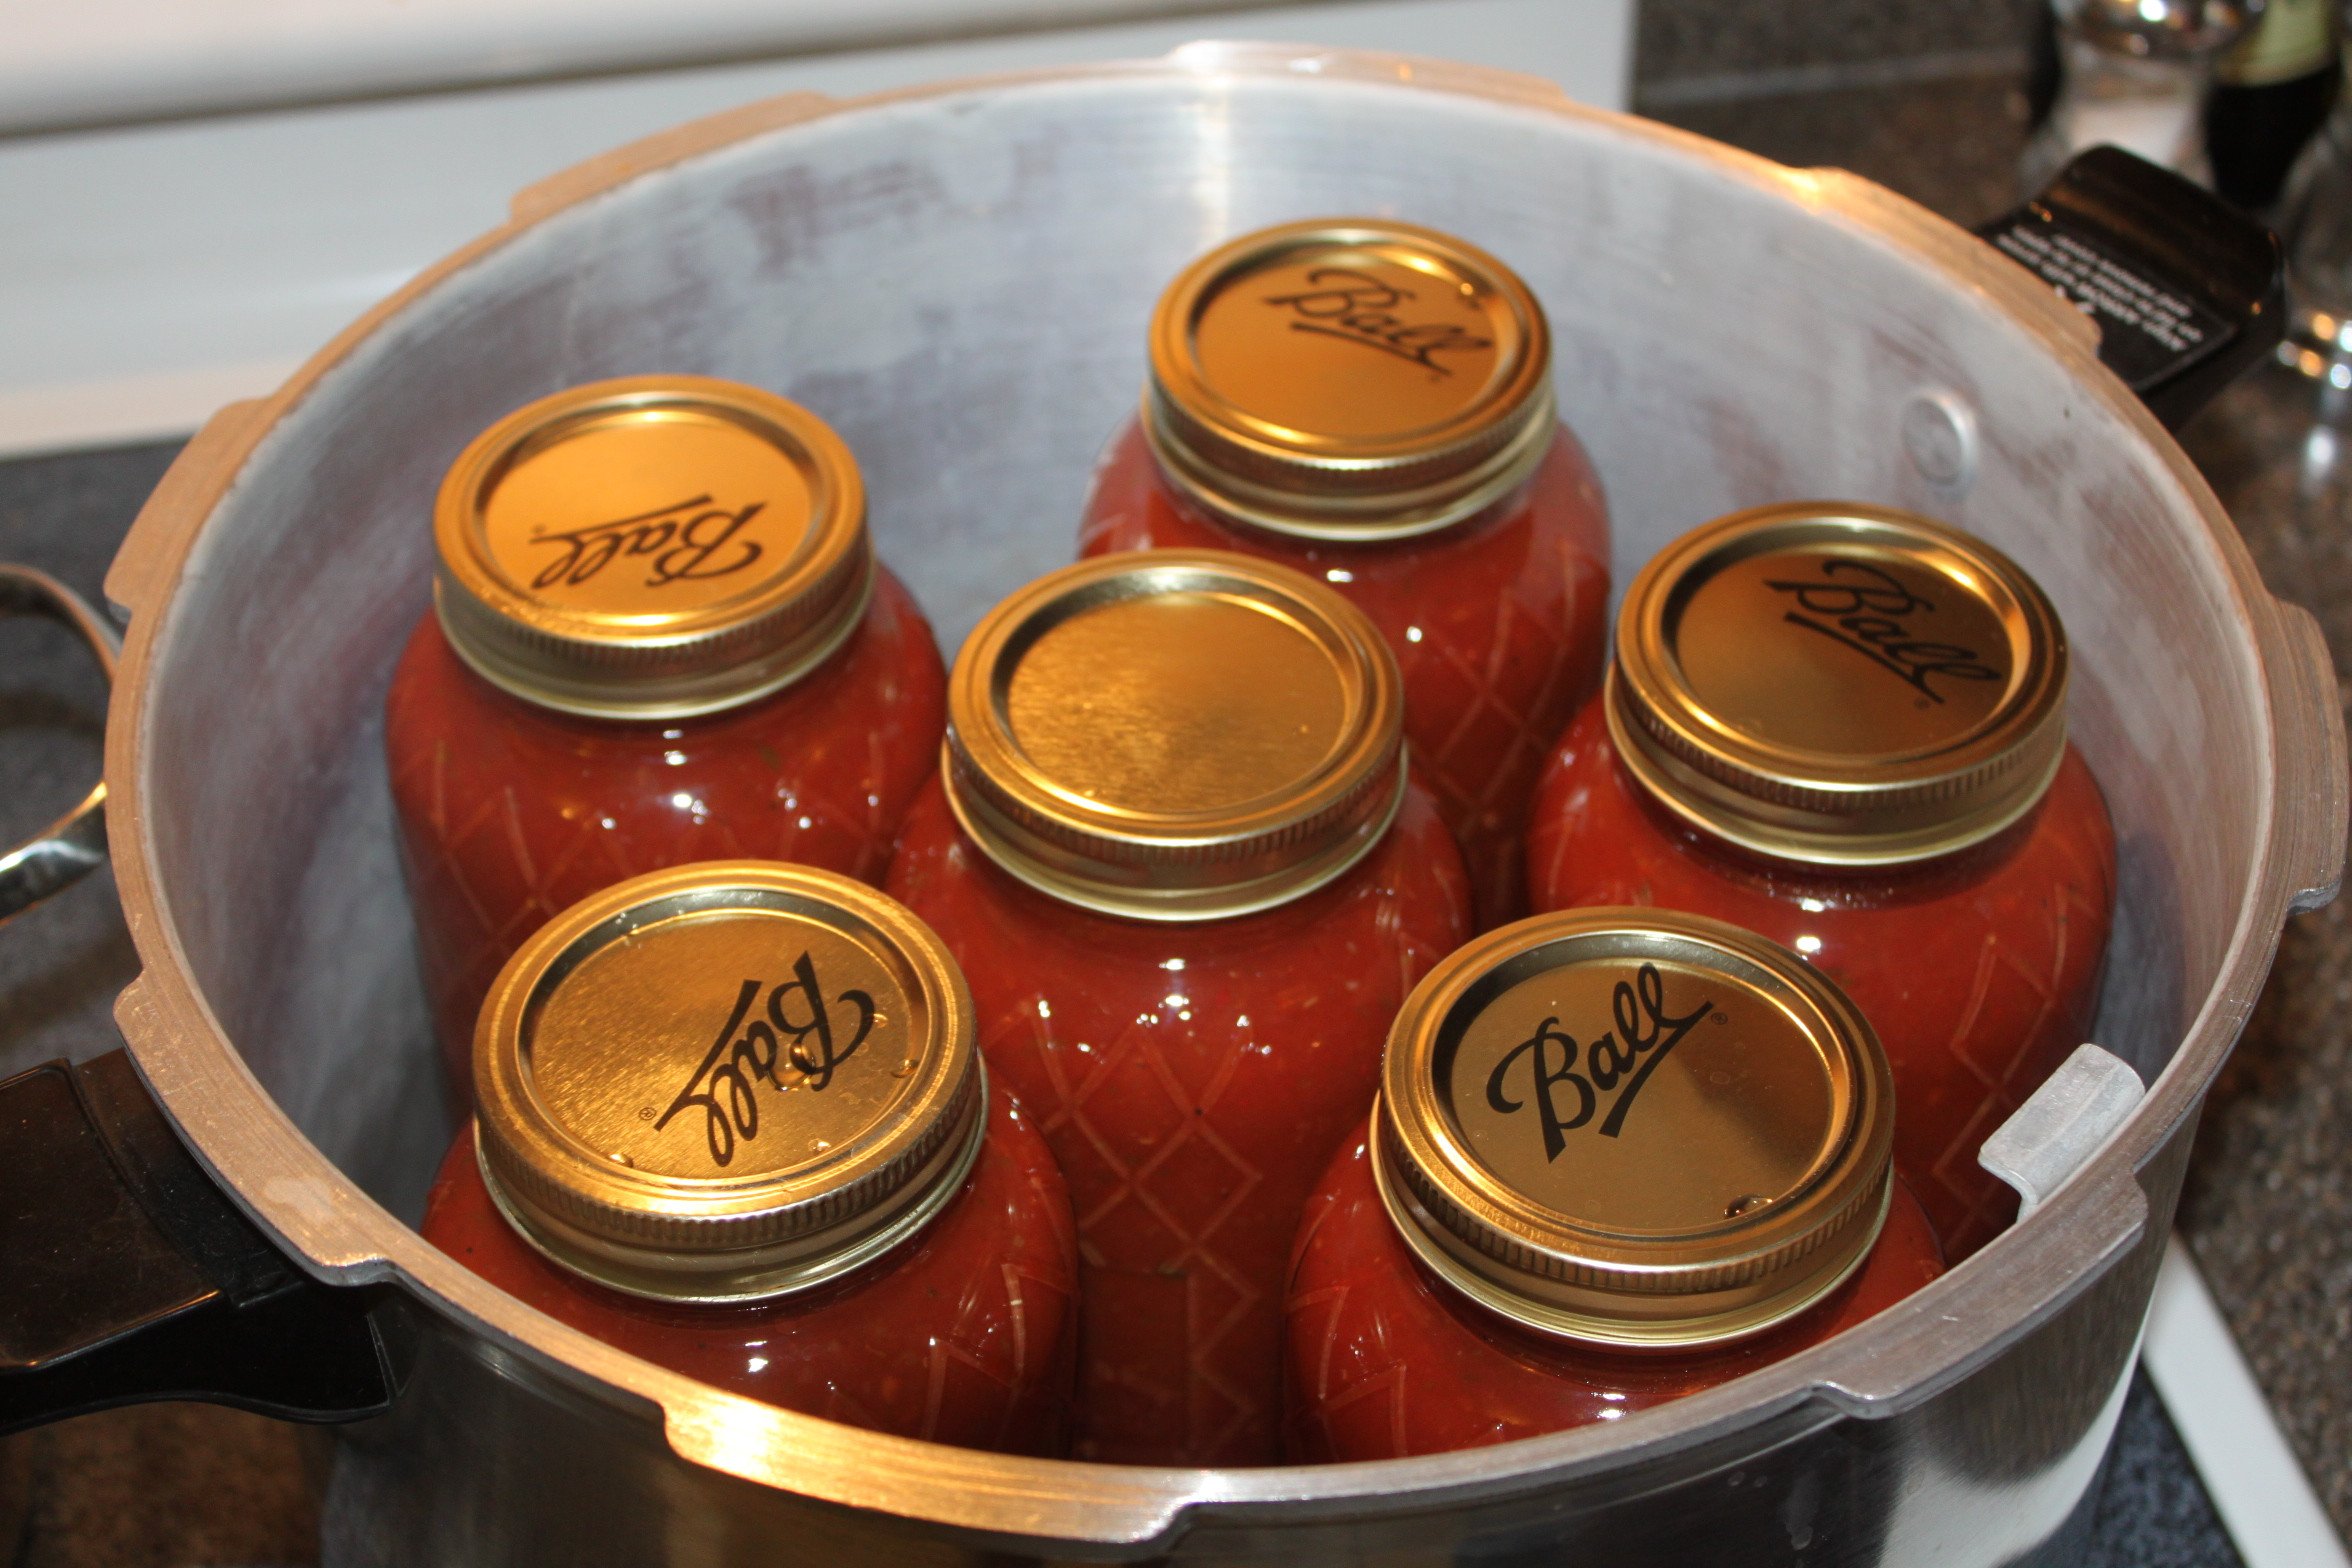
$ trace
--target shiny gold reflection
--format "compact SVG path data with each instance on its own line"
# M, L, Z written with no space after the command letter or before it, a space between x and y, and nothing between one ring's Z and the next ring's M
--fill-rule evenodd
M1061 620L1022 650L1004 691L1005 719L1015 746L1055 787L1099 806L1154 815L1214 812L1292 791L1328 766L1351 730L1350 690L1327 644L1269 603L1237 594L1182 591L1109 599Z
M2017 663L2011 639L2023 633L1977 590L1904 554L1857 544L1773 550L1728 561L1679 594L1665 637L1694 699L1718 724L1752 739L1805 751L1857 759L1931 751L1968 736L1991 719L2012 694Z
M772 439L718 413L672 407L600 412L590 418L554 425L528 442L493 477L480 504L480 538L496 570L515 592L548 607L652 623L755 594L797 563L818 512L809 477L793 454Z
M1442 1089L1457 1130L1477 1161L1506 1187L1584 1229L1622 1236L1667 1237L1707 1232L1804 1189L1840 1145L1838 1068L1798 1020L1772 1000L1723 973L1675 963L1612 959L1574 964L1524 979L1485 1006L1464 1029Z
M1524 334L1510 301L1495 289L1455 276L1407 246L1339 245L1277 250L1260 263L1225 276L1198 306L1191 326L1191 351L1203 384L1242 413L1293 434L1302 444L1324 439L1388 440L1444 424L1487 399L1518 369Z
M787 1175L824 1164L891 1117L924 1083L909 1059L920 1048L906 975L841 927L777 909L747 908L672 916L599 947L560 980L527 1029L523 1055L527 1090L556 1129L593 1155L644 1177L743 1182ZM750 1070L730 1047L739 1039L774 1066L771 1077Z

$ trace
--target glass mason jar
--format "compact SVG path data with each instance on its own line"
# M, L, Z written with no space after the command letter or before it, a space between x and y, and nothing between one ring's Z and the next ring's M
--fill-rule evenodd
M1164 547L1233 550L1282 562L1327 583L1370 615L1400 663L1414 767L1458 840L1471 874L1482 926L1523 913L1520 843L1529 799L1549 747L1592 687L1604 662L1609 552L1607 513L1591 463L1554 411L1549 330L1540 305L1521 280L1493 256L1438 232L1377 219L1296 223L1245 235L1196 261L1163 293L1150 328L1151 372L1140 413L1113 438L1097 471L1080 530L1081 555Z
M877 882L886 868L899 819L932 766L944 722L944 670L928 624L901 584L872 558L859 471L839 437L805 409L753 387L667 375L593 383L534 402L482 433L449 470L435 506L436 596L401 655L386 703L386 747L407 879L454 1103L468 1104L467 1064L474 1022L493 975L533 930L589 893L640 872L698 860L751 856L807 863Z
M1040 1136L980 1065L970 995L940 940L899 905L847 878L809 868L739 860L642 875L580 903L536 934L499 973L476 1033L477 1113L445 1159L422 1229L426 1239L514 1297L614 1346L738 1394L875 1431L1009 1453L1055 1455L1064 1450L1075 1339L1075 1244L1066 1190Z
M910 813L887 887L937 930L970 979L989 1067L1031 1110L1069 1180L1080 1232L1081 1350L1075 1456L1118 1463L1244 1465L1279 1459L1281 1283L1300 1203L1376 1087L1381 1044L1396 1008L1421 974L1469 933L1468 888L1449 832L1405 771L1395 666L1366 617L1323 585L1266 562L1224 553L1156 552L1108 557L1055 572L997 606L968 639L950 680L950 729L942 775Z
M1978 1147L2090 1032L2116 885L2113 834L2098 785L2066 736L2067 647L2057 614L2021 567L1977 539L1909 512L1840 503L1801 503L1737 513L1688 534L1644 567L1622 605L1610 677L1565 736L1541 786L1528 841L1531 892L1539 909L1636 903L1716 915L1794 949L1842 986L1873 1022L1891 1060L1900 1104L1894 1158L1957 1262L2013 1220L2016 1196L1976 1162Z
M1890 1165L1895 1103L1888 1067L1868 1024L1839 990L1791 952L1714 919L1626 907L1541 916L1488 935L1448 958L1421 983L1396 1020L1370 1125L1340 1151L1305 1209L1287 1299L1290 1457L1299 1462L1376 1460L1491 1444L1608 1420L1724 1381L1809 1346L1899 1300L1943 1271L1934 1234Z

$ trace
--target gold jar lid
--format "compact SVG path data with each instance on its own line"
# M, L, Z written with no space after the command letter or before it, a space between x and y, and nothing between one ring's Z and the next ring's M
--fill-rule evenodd
M699 863L637 877L580 902L543 927L502 969L479 1016L474 1053L479 1161L492 1197L525 1240L560 1265L617 1290L655 1299L714 1303L775 1297L826 1282L881 1256L919 1231L955 1193L981 1146L985 1093L970 992L942 942L911 912L863 884L816 868L755 861Z
M1704 832L1781 859L1833 865L1891 864L1945 854L1990 837L2018 819L2042 797L2064 757L2067 648L2058 615L2026 572L1985 542L1914 513L1849 503L1806 502L1744 510L1692 531L1655 557L1632 582L1620 614L1605 704L1612 737L1626 766L1659 802Z
M770 693L798 678L835 651L862 619L873 573L861 476L844 442L808 409L756 388L698 376L649 376L595 382L545 397L510 414L472 441L446 475L435 503L436 609L453 649L485 679L538 705L591 716L656 720L719 710Z
M1243 236L1194 261L1162 294L1152 322L1143 427L1165 472L1213 510L1286 534L1341 540L1400 539L1442 528L1490 505L1531 477L1549 445L1555 420L1548 324L1531 291L1497 258L1438 231L1384 220L1327 219L1281 225Z
M1284 567L1226 552L1169 550L1100 556L1045 576L997 605L968 638L951 674L944 770L950 803L971 839L1008 873L1064 901L1103 912L1164 922L1226 918L1287 902L1344 873L1377 843L1395 816L1405 785L1400 678L1392 655L1365 614L1324 585Z
M1753 1335L1818 1303L1863 1264L1891 1200L1892 1085L1885 1056L1869 1025L1838 988L1791 952L1726 922L1655 908L1602 908L1542 915L1492 932L1445 958L1410 995L1388 1038L1374 1149L1379 1189L1403 1239L1439 1277L1489 1309L1550 1335L1625 1348L1703 1345Z

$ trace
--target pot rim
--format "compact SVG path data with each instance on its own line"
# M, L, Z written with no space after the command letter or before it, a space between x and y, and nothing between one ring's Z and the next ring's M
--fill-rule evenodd
M659 1419L679 1456L766 1486L1003 1540L1141 1547L1179 1534L1199 1509L1263 1524L1343 1514L1358 1519L1528 1492L1677 1455L1705 1466L1718 1440L1900 1413L1956 1383L2062 1308L2144 1238L2151 1206L2135 1175L2194 1111L2252 1007L2288 913L2332 898L2343 850L2344 740L2315 625L2271 597L2213 493L2172 438L2096 357L2096 328L1993 248L1910 202L1843 170L1795 170L1669 127L1574 104L1553 84L1513 73L1402 56L1279 45L1195 43L1161 58L968 78L843 100L795 93L690 123L600 156L519 193L508 221L430 267L345 329L268 398L226 407L183 452L142 512L107 581L108 597L133 614L106 738L113 852L125 915L144 967L116 1009L134 1061L197 1156L249 1214L317 1278L348 1285L393 1280L500 1348L606 1403ZM614 1349L518 1303L433 1248L357 1188L296 1127L247 1067L198 988L156 869L155 811L148 806L153 671L169 639L177 587L210 518L266 435L359 346L435 289L552 215L648 174L799 124L931 99L1093 80L1247 80L1460 97L1567 120L1698 162L1911 258L2001 310L2157 458L2199 515L2234 609L2261 660L2249 701L2262 710L2260 846L2217 977L2170 1062L2117 1133L2036 1211L1965 1263L1864 1326L1739 1380L1606 1425L1411 1460L1238 1470L1126 1467L992 1455L858 1430L733 1396Z

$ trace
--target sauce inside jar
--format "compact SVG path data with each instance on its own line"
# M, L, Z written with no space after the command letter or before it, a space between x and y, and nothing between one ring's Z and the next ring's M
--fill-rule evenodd
M1531 291L1497 258L1433 230L1378 220L1317 220L1249 233L1194 262L1162 295L1150 331L1152 373L1140 414L1114 438L1096 475L1079 533L1082 555L1148 548L1220 549L1278 560L1330 585L1370 615L1400 663L1415 768L1462 847L1484 926L1515 918L1524 903L1520 846L1530 796L1552 742L1593 686L1605 657L1609 524L1597 479L1580 446L1554 414L1548 324Z
M1279 1459L1281 1286L1300 1203L1376 1087L1381 1039L1413 981L1468 933L1468 889L1450 835L1404 772L1395 667L1366 618L1328 589L1283 568L1226 553L1161 552L1101 558L1052 574L995 609L967 642L950 683L951 730L942 779L912 811L887 887L936 928L969 976L989 1065L1033 1113L1070 1182L1080 1235L1082 1318L1076 1457L1123 1463L1242 1465Z
M1977 1149L2091 1030L2116 875L2112 831L2097 783L2065 737L2066 645L2056 613L2018 565L1976 539L1927 519L1889 509L1808 503L1738 513L1688 535L1647 566L1627 593L1608 682L1567 731L1541 787L1528 841L1531 892L1539 909L1635 903L1707 913L1771 936L1833 977L1871 1018L1890 1058L1901 1104L1894 1158L1956 1261L1971 1254L2014 1219L2016 1196L1977 1163Z
M407 643L386 701L387 754L423 963L454 1099L464 1104L473 1023L492 978L529 933L583 896L634 874L697 860L749 856L813 864L873 882L884 872L899 819L931 767L944 721L944 671L928 625L904 588L872 559L858 469L842 442L807 410L754 388L690 376L599 382L539 400L483 433L449 470L436 505L436 602Z
M476 1033L477 1120L453 1145L428 1203L425 1238L528 1304L621 1348L736 1393L878 1431L1003 1452L1056 1455L1064 1449L1074 1345L1074 1242L1066 1191L1042 1140L980 1066L970 994L939 940L901 907L858 883L810 868L727 861L638 877L576 906L532 938L499 975Z
M1890 1166L1895 1099L1884 1054L1854 1005L1791 952L1716 920L1630 907L1534 917L1456 952L1422 982L1396 1020L1371 1125L1337 1156L1305 1210L1287 1297L1290 1454L1301 1462L1393 1458L1491 1444L1606 1420L1729 1380L1859 1322L1934 1279L1943 1267L1934 1234Z

